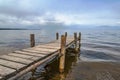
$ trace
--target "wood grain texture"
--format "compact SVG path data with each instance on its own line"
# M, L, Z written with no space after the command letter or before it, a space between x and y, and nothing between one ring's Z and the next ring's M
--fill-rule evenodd
M21 68L25 67L26 65L14 62L1 59L0 60L0 65L1 65L12 68L18 70Z
M35 56L39 57L43 57L47 55L47 51L45 54L45 52L40 54L41 53L33 53L21 51L15 51L15 53L27 55L33 56L37 57Z
M0 73L1 79L4 75L5 76L12 73L16 71L16 70L2 66L0 64Z
M32 63L32 60L25 59L12 56L6 55L4 55L0 57L2 59L9 60L10 61L14 61L20 63L27 64L25 65Z
M24 59L33 60L33 61L41 57L30 56L30 55L23 55L23 54L18 54L18 53L11 53L7 55L14 56L14 57L24 58ZM35 58L37 58L35 59ZM35 57L35 58L34 57Z

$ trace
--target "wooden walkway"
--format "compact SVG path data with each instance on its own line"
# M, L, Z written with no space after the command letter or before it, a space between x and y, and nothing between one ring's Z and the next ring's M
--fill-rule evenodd
M59 40L55 40L57 41L54 41L50 43L39 45L36 46L31 48L23 49L19 51L15 51L12 53L8 53L10 54L0 56L0 80L4 80L8 79L9 80L13 80L31 70L35 68L45 62L54 57L59 55L61 47L61 41ZM74 37L70 37L66 39L66 48L67 48L74 44L75 40Z

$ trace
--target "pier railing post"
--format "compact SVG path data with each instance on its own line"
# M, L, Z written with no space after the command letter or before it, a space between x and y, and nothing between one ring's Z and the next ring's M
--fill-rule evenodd
M77 33L74 33L74 37L75 45L75 51L78 52L78 48L77 43L78 39L77 41Z
M56 36L56 40L60 39L59 38L59 33L57 31Z
M30 34L30 46L33 47L35 46L35 38L34 34Z
M65 55L66 49L65 51L66 47L65 49L66 43L66 38L63 34L61 37L61 45L60 58L59 69L60 73L64 72L65 62Z

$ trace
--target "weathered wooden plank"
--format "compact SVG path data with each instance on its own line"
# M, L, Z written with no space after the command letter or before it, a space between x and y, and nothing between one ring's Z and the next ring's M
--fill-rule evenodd
M39 45L35 47L41 48L52 49L60 49L60 47L49 46L45 45Z
M21 51L31 53L35 54L33 53L40 54L47 55L53 52L49 51L40 51L34 50L36 51L30 50L24 50L24 49Z
M57 49L49 49L43 48L39 48L33 47L35 48L29 48L27 49L31 50L44 51L49 51L53 52L59 50Z
M67 46L68 44L68 46L73 44L74 41L73 41L69 43L66 43Z
M14 72L16 72L16 70L2 66L0 64L0 74L1 78L5 76L13 73Z
M26 64L26 65L32 63L34 61L31 60L20 58L12 56L6 55L2 55L0 58L7 60L15 61L16 62Z
M35 64L28 66L30 67L25 68L25 70L23 70L13 77L8 80L15 80L20 77L24 74L25 74L33 69L34 69L38 66L43 64L45 62L50 62L48 61L54 58L54 57L58 55L57 51L56 53L49 56L44 59L42 59L42 60L35 63Z
M25 54L11 53L7 55L10 55L10 56L15 56L15 57L24 58L24 59L28 59L28 60L34 60L33 57L35 57L36 56L24 55ZM36 57L38 59L42 57ZM36 59L35 60L36 60Z
M18 70L26 66L26 65L14 62L1 59L0 60L0 65L1 65L12 68Z
M41 53L43 54L37 53L33 53L21 51L15 51L15 53L17 53L27 55L34 56L43 57L47 55L48 54Z
M43 46L47 46L56 47L60 47L60 45L56 44L46 44Z
M50 52L46 54L48 54L52 52L53 51L43 51L33 50L27 49L23 49L23 51L33 52L34 54L34 52L37 53Z
M56 41L55 43L48 44L44 44L47 46L58 47L59 47L60 47L60 41ZM71 44L72 41L73 43L74 39L75 38L67 38L66 42L66 46L67 45ZM59 46L58 46L58 45L59 45Z
M35 47L30 49L39 49L40 51L40 49L44 50L53 51L58 50L58 49L46 48L41 48Z
M7 75L11 74L17 71L14 69L8 68L0 65L0 79Z
M75 40L68 40L67 43L69 43Z
M60 42L55 42L53 43L48 43L43 45L55 45L60 46Z
M30 59L34 60L38 60L44 57L39 58L37 57L33 57Z
M28 59L34 57L32 56L26 55L15 53L11 53L7 55L18 57L24 58Z

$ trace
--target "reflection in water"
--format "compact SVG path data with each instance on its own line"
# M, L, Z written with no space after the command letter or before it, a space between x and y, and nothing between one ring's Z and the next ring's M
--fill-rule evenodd
M51 62L47 64L43 69L42 67L42 71L40 67L38 67L34 73L33 77L28 80L65 80L65 78L67 75L71 70L73 66L75 66L79 58L79 53L75 53L74 49L70 48L72 49L68 49L66 53L65 64L65 72L63 73L59 73L59 58L55 59Z

